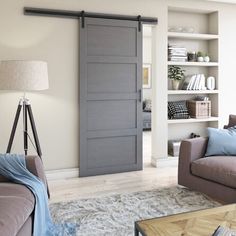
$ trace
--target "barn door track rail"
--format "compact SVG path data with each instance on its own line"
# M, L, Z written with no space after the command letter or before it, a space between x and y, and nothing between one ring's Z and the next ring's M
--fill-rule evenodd
M153 17L144 17L140 15L136 16L123 15L113 14L107 14L90 12L82 11L72 11L64 10L48 9L40 8L24 7L24 14L27 15L43 16L52 17L70 18L75 19L82 19L82 24L84 27L84 21L86 17L92 18L111 19L119 20L138 21L139 23L139 30L141 30L141 25L142 23L149 24L156 24L158 23L158 19Z

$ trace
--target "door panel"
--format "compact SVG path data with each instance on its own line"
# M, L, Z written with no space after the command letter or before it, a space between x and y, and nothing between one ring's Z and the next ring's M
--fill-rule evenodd
M106 130L127 129L136 128L137 121L136 106L137 108L136 101L134 100L126 100L122 101L90 101L88 104L88 130Z
M142 32L138 32L138 22L87 18L83 29L80 22L80 176L84 176L113 173L138 170L142 169L142 104L140 94L142 86L141 76L142 74Z
M128 64L108 63L88 63L88 93L135 93L137 88L136 77L137 79L136 70L136 64Z
M136 56L136 52L137 45L136 34L137 28L124 26L114 26L114 24L109 25L110 23L108 19L106 25L99 25L95 23L94 25L87 25L87 31L88 39L87 48L89 56L96 56L94 55L103 56L122 56L131 57Z
M124 137L113 137L93 139L89 139L88 142L88 168L102 168L112 166L135 165L136 161L136 137L134 136L128 136ZM120 155L120 149L121 145L123 149L122 151L122 155Z

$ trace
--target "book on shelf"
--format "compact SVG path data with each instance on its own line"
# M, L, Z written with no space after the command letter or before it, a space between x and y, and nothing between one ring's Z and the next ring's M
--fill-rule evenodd
M168 55L171 56L182 56L187 57L187 52L169 52Z
M196 75L193 75L191 78L190 82L187 88L187 90L192 90L196 79Z
M187 60L187 49L184 47L177 46L173 45L168 45L168 59L169 61L178 62L186 62Z
M168 57L169 62L170 61L177 62L186 62L187 61L187 57Z
M181 50L186 50L186 47L177 45L170 45L169 43L168 48L168 49Z
M205 75L203 74L196 74L188 76L187 76L184 81L183 84L182 89L185 90L206 90L205 81Z
M182 90L188 90L188 88L190 84L192 77L193 76L186 76L185 78L182 86Z
M201 75L199 74L197 74L194 82L193 89L194 90L198 90L200 81L201 79Z
M168 48L168 51L171 52L176 52L183 53L187 52L187 49L185 48Z
M206 81L205 76L204 74L201 74L201 78L199 86L199 90L206 90L206 86L204 85L206 85Z
M175 49L176 50L172 49L168 49L168 53L171 54L179 54L187 56L187 50L186 49L184 50L177 49L179 50Z
M198 77L196 86L195 90L206 90L205 81L205 75L203 74L198 74Z
M187 49L183 47L178 48L172 47L168 47L168 51L180 52L184 52L188 50Z

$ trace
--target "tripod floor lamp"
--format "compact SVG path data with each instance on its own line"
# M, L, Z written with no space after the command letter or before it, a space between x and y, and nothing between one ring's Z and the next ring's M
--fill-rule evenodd
M23 112L23 129L24 151L26 156L28 153L28 138L30 138L28 131L28 120L30 123L34 139L34 143L33 145L35 148L39 157L43 156L42 155L41 149L37 132L32 111L30 101L26 98L25 93L28 91L32 91L45 90L49 88L48 79L47 63L40 61L14 61L11 60L7 61L0 61L0 90L7 90L22 91L24 95L20 100L18 106L15 117L6 152L10 154L12 146L17 126L21 112Z

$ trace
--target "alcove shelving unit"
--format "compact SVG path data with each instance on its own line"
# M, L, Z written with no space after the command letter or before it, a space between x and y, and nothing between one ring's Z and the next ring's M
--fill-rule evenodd
M219 64L218 55L219 41L218 18L218 12L213 10L208 11L204 10L187 9L172 7L168 7L168 26L171 27L184 27L182 28L190 27L194 29L194 33L176 32L168 32L168 44L186 47L187 51L191 52L193 51L197 52L200 51L208 53L210 57L210 62L177 62L167 61L167 67L173 65L177 65L185 70L185 75L200 74L204 74L206 78L209 76L214 76L216 80L216 90L205 90L201 91L197 90L173 90L169 79L167 79L168 83L168 92L167 90L168 101L189 100L198 95L204 95L208 96L211 102L212 109L211 111L212 115L210 118L202 119L196 119L192 118L188 119L172 120L168 120L168 140L180 140L188 138L192 132L196 133L202 136L206 136L206 127L218 127L218 116L219 106L218 102L220 90L219 89Z

